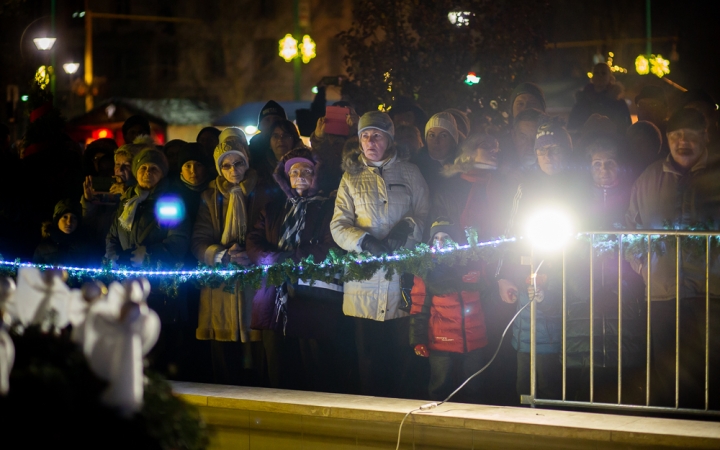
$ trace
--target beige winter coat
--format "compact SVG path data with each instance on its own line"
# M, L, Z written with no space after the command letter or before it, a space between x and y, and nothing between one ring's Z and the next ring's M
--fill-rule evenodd
M411 248L421 241L423 225L429 210L429 198L428 187L417 166L406 161L407 155L399 155L397 149L391 149L393 156L380 168L369 165L358 149L344 157L343 164L344 172L337 195L334 214L331 224L331 232L336 243L345 250L360 252L362 239L368 234L382 240L399 221L407 218L414 223L413 235L407 240L406 247ZM401 295L399 275L395 274L390 282L385 279L385 271L379 270L370 280L345 283L343 310L345 315L382 321L403 317L409 315L399 308Z
M201 290L198 327L196 331L196 338L203 340L232 341L250 342L260 340L260 331L250 330L252 307L252 292L248 292L236 284L234 293L226 292L224 284L216 289L206 287ZM198 260L209 266L215 266L219 254L228 248L221 244L221 240L228 207L228 200L217 186L217 181L212 181L208 189L203 192L191 242L191 251ZM257 174L253 171L249 171L241 185L245 197L250 196L257 182Z

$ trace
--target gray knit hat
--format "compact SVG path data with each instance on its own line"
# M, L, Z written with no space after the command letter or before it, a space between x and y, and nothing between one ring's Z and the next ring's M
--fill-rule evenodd
M358 135L359 137L363 130L370 128L377 129L384 132L390 136L390 138L394 140L394 125L389 115L380 111L371 111L361 115L358 126Z
M143 164L150 163L156 164L161 170L164 178L168 174L169 166L166 156L160 151L156 149L146 148L148 149L143 150L134 157L132 161L132 168L133 174L136 178L138 170Z

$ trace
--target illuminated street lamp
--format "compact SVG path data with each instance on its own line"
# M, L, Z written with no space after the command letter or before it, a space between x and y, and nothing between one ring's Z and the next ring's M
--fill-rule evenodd
M279 56L283 58L286 62L290 62L298 56L298 41L293 38L291 34L286 34L284 38L279 41Z
M641 75L646 75L651 73L661 78L670 73L670 61L662 57L662 55L656 55L653 54L649 55L639 55L635 61L636 72Z
M71 63L67 63L63 64L63 69L67 74L71 75L75 74L78 70L81 64L72 62Z
M54 45L56 38L48 37L41 38L34 38L33 41L37 49L41 51L47 51L51 50Z

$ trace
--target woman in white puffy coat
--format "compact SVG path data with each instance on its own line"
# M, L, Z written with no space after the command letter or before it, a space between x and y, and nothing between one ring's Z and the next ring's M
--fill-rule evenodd
M346 251L366 251L378 256L404 247L411 248L422 241L422 228L429 210L428 187L418 168L407 161L409 153L394 145L394 127L389 115L375 110L362 116L358 125L359 147L343 156L344 173L338 190L331 230L335 242ZM399 395L394 384L400 383L407 360L412 354L408 342L408 313L400 308L401 302L400 278L396 273L389 282L385 277L385 271L379 270L370 280L345 283L343 309L345 315L357 318L355 329L362 393L368 395Z

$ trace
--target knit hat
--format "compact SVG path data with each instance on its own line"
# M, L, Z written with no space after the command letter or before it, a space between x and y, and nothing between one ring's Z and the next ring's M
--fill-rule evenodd
M82 219L82 210L80 204L68 198L61 200L55 205L52 220L54 225L58 226L57 225L62 216L68 213L74 214L78 219Z
M299 163L306 163L314 167L315 163L311 160L307 158L301 157L293 157L295 158L291 158L285 162L284 166L286 174L287 173L289 173L293 165Z
M246 145L248 145L246 135L242 129L238 127L228 127L221 132L219 136L219 142L223 143L229 138L233 137L237 138Z
M655 99L660 101L664 104L667 104L665 95L663 89L657 86L651 85L647 85L642 88L640 92L635 98L635 104L637 105L641 99Z
M682 108L674 113L667 122L666 132L668 133L680 129L705 130L707 126L706 120L703 114L699 111L693 108Z
M425 126L425 136L427 140L427 135L430 129L437 127L442 128L449 132L457 145L459 137L457 124L453 115L449 112L441 112L432 116Z
M363 130L370 128L377 129L384 132L389 135L392 140L394 140L394 125L389 115L380 111L371 111L361 115L358 126L358 135L359 137Z
M226 157L232 154L236 154L245 160L246 164L249 164L249 160L248 151L246 146L239 145L231 140L230 142L220 143L216 148L213 155L215 162L216 169L219 174L222 174L221 168L222 162Z
M512 91L510 99L510 110L512 113L512 107L515 101L518 96L524 94L528 94L532 95L537 98L540 102L542 107L542 111L545 112L546 108L546 103L543 91L539 86L533 83L529 82L524 82L519 85Z
M456 122L459 133L464 137L468 136L471 130L471 125L470 120L466 113L454 108L451 108L444 111L452 114Z
M122 126L122 130L123 136L127 136L127 131L131 128L137 125L141 125L143 128L142 134L150 135L150 124L148 119L140 115L133 115L124 122Z
M158 166L162 170L163 177L167 176L169 165L167 158L160 150L147 148L140 152L133 158L132 167L133 174L136 178L139 169L143 164L152 163Z
M284 109L276 101L270 100L262 108L258 118L258 125L262 121L264 117L272 115L278 116L284 119L287 119L287 115Z
M189 143L183 146L178 153L178 167L180 168L189 161L196 161L202 164L209 169L212 165L212 163L206 155L202 146L197 143Z
M573 148L571 138L568 132L558 121L550 120L550 121L538 127L534 149L536 150L549 145L555 145L572 153Z
M448 234L453 241L458 242L458 239L461 238L460 231L458 227L451 223L449 219L441 216L436 219L432 225L430 231L429 240L428 244L432 245L434 236L438 233L442 232Z

